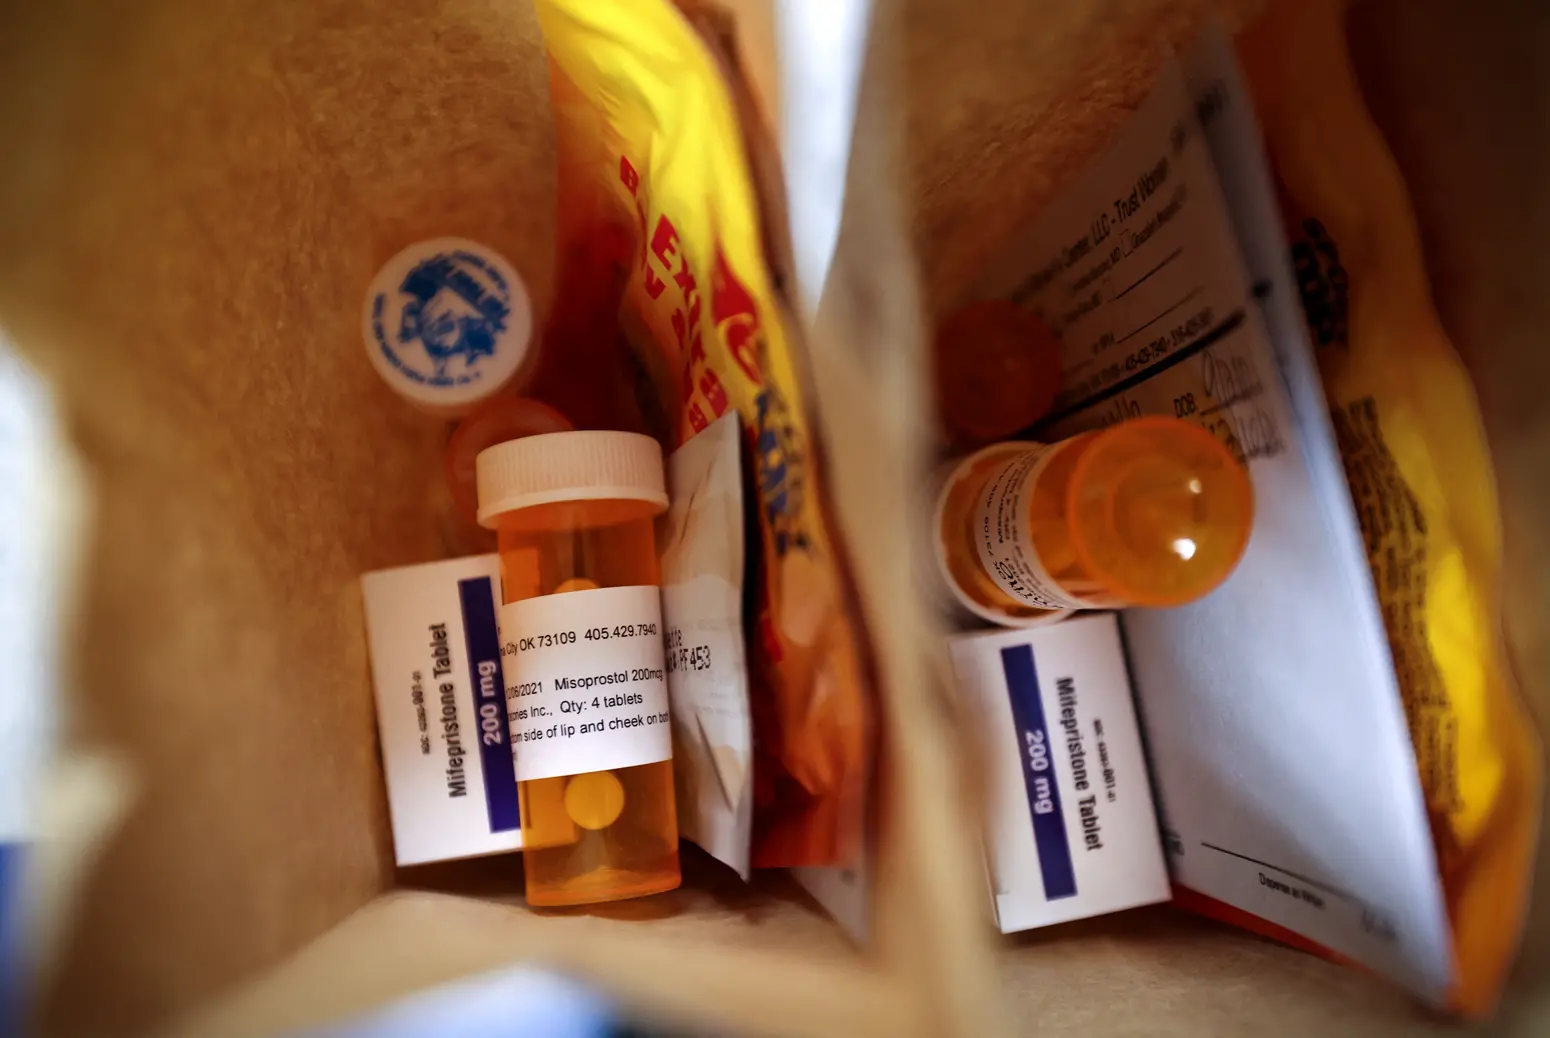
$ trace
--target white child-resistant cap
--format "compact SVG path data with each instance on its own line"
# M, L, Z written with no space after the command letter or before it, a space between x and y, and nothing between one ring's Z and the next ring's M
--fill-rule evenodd
M658 441L648 436L629 432L583 430L536 435L495 445L480 452L476 459L479 523L493 529L496 517L505 512L559 501L614 499L643 500L667 509L663 454Z
M524 283L506 259L490 248L466 239L447 237L418 242L397 253L377 273L366 294L362 318L363 338L372 364L390 387L413 405L432 414L457 417L502 388L518 372L529 354L533 327L532 306Z

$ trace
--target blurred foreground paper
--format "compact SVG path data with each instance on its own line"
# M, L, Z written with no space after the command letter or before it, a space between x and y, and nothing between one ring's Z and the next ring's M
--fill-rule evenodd
M620 1033L613 1006L593 989L551 973L528 968L489 974L438 988L400 1001L373 1015L324 1030L307 1032L295 1038L416 1038L436 1034L456 1035L460 1038L603 1038Z

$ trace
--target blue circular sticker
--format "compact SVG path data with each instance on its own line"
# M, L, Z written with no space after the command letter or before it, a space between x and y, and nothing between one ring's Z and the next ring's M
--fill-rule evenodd
M416 243L398 253L379 270L368 291L363 319L363 333L372 363L392 388L411 401L432 410L462 410L497 391L520 369L528 351L532 328L531 305L524 285L509 263L495 251L463 238L439 238Z

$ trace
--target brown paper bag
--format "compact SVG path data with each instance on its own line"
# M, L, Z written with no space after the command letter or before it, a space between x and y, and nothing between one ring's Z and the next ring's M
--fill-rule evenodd
M921 315L946 302L1093 155L1148 88L1167 42L1183 46L1213 12L1239 25L1253 4L1184 0L962 4L936 0L879 5L839 251L812 339L812 364L836 498L876 656L885 721L874 941L861 953L779 874L741 890L711 866L691 867L678 893L567 916L528 913L512 858L394 872L387 833L356 581L360 571L436 557L441 427L404 409L362 361L356 324L360 295L377 264L404 242L436 234L470 234L510 255L543 305L552 250L552 168L542 46L527 6L452 0L423 4L71 3L0 14L0 323L55 387L89 480L93 522L68 654L67 753L56 774L93 806L113 802L80 759L111 759L122 802L76 887L39 989L42 1030L60 1034L267 1034L344 1017L412 990L504 963L534 959L597 980L647 1016L734 1033L795 1035L1049 1033L1413 1033L1429 1022L1386 985L1299 953L1162 908L993 943L968 791L930 646L932 624L909 568L922 553L909 492L922 467ZM1358 15L1360 55L1375 108L1412 182L1443 314L1475 375L1499 467L1510 555L1509 634L1524 687L1543 719L1550 702L1546 456L1550 427L1537 398L1548 372L1532 337L1548 323L1528 164L1514 161L1543 122L1544 79L1527 12L1375 0ZM1527 1035L1546 1025L1550 928L1540 906L1501 1027ZM38 850L40 879L69 879L49 839L71 816L62 810Z

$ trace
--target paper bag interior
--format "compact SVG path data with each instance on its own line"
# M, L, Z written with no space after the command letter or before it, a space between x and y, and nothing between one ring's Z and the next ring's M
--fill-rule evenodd
M813 358L843 528L881 522L884 536L851 539L885 692L884 828L874 944L862 954L784 876L763 876L748 888L691 853L681 892L586 913L538 915L524 909L516 859L393 869L356 580L363 571L443 556L442 424L415 414L389 393L362 356L358 316L366 283L387 255L423 236L465 235L497 247L520 269L542 313L551 289L553 168L546 65L534 15L525 2L261 4L223 0L99 4L65 0L0 13L0 324L53 385L90 483L91 523L69 643L65 735L70 753L109 754L128 775L126 807L83 872L44 975L39 1012L47 1034L266 1034L342 1018L412 989L535 957L598 980L644 1013L720 1031L796 1035L983 1033L1000 1023L1027 1033L1407 1033L1441 1025L1377 980L1163 908L992 942L949 726L915 635L928 620L886 563L910 551L906 524L887 513L906 477L867 468L873 448L894 460L924 398L918 376L889 361L890 340L919 347L918 315L948 303L1096 152L1148 89L1167 45L1183 46L1213 13L1239 26L1255 5L1192 0L880 4L845 231ZM1532 44L1530 6L1372 0L1354 18L1368 95L1412 185L1441 313L1474 375L1496 459L1507 533L1507 634L1523 688L1542 720L1550 709L1550 421L1540 404L1550 362L1535 340L1549 322L1528 162L1502 161L1544 124L1545 73ZM1526 1033L1550 1019L1550 912L1539 898L1500 1026ZM894 380L869 411L830 406L847 383L884 371Z

